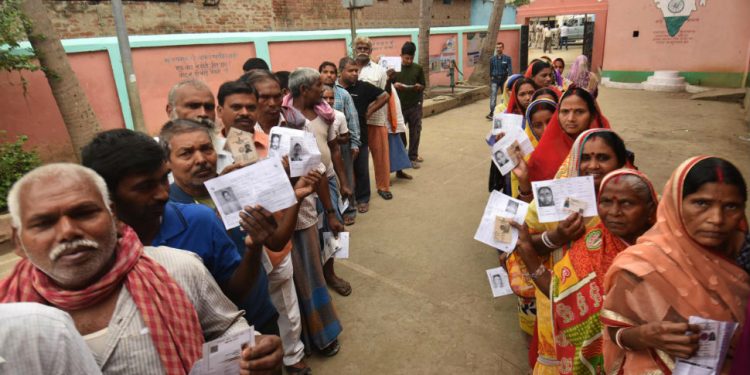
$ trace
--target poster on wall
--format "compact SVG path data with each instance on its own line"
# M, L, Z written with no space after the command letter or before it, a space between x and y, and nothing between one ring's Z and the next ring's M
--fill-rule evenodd
M455 38L448 38L443 44L440 54L434 55L430 55L430 72L433 73L440 72L450 70L451 62L457 59L456 47L456 43Z
M467 43L467 47L468 67L473 67L478 63L480 56L481 46L483 41L487 34L486 32L480 32L476 33L466 33Z

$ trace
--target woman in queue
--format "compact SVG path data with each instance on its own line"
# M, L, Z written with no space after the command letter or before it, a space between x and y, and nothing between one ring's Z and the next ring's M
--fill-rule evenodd
M657 211L657 221L652 229L639 238L636 245L630 247L616 257L605 278L604 291L607 297L604 302L601 318L607 328L604 332L604 356L607 373L671 373L677 358L689 358L698 350L699 326L687 323L690 316L740 323L740 332L745 321L746 306L750 292L750 276L736 264L735 254L742 246L746 229L745 208L747 197L746 183L738 169L729 162L720 158L703 156L688 159L675 170L665 187ZM732 364L731 356L725 360L721 373L726 373ZM735 333L734 342L738 340L739 333Z
M586 218L575 212L560 223L539 223L536 201L532 201L525 221L531 233L528 240L534 252L536 263L526 264L517 251L507 257L506 265L511 279L511 284L515 284L515 290L523 290L534 289L537 325L536 336L537 348L530 348L538 354L534 374L557 373L558 363L556 354L551 306L548 291L549 281L540 282L544 285L541 289L534 272L539 270L542 264L547 271L563 258L565 245L582 237L588 228L592 228L600 223L599 217ZM581 134L574 143L568 156L556 175L556 179L589 175L593 176L597 191L604 176L608 173L628 165L627 151L621 138L610 129L591 129ZM522 161L513 171L523 185L528 182L528 170Z
M610 128L609 122L601 113L594 98L585 90L577 87L571 87L563 95L557 110L550 121L538 146L534 151L528 163L529 182L545 180L553 178L572 146L575 139L583 132L589 129ZM531 190L522 190L520 194L530 196Z
M598 207L600 222L587 230L580 238L562 246L562 257L548 269L539 261L527 231L519 225L515 225L521 231L520 254L529 269L534 269L535 282L540 292L548 296L551 301L552 326L554 330L557 370L559 374L599 374L604 372L604 364L601 346L602 325L599 318L603 297L603 279L615 256L648 230L654 223L658 198L651 182L644 174L632 169L618 169L608 174L601 182L598 197Z

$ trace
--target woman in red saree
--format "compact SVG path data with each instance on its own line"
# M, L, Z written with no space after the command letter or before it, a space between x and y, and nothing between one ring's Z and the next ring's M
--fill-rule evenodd
M521 115L525 114L526 109L531 102L531 99L537 89L534 81L528 78L519 78L513 85L511 92L509 101L505 113L509 113Z
M722 321L734 321L740 324L740 332L745 320L745 309L750 291L750 276L735 263L734 256L744 238L745 221L746 183L737 168L726 160L714 157L701 156L688 159L677 168L665 186L662 199L657 209L657 223L632 246L619 254L605 276L604 285L606 297L600 319L607 328L604 332L603 351L607 373L641 374L646 373L672 374L676 358L690 358L698 348L699 327L687 323L690 315ZM727 358L721 373L726 373L731 365L731 358ZM735 333L734 342L738 339L739 333Z
M558 109L551 119L539 144L530 157L528 164L530 182L552 179L566 157L578 135L588 129L605 128L610 128L609 122L601 113L594 98L586 90L572 86L562 97Z

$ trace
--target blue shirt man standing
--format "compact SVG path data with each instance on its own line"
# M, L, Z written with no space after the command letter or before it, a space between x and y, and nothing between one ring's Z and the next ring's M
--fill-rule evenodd
M490 78L491 80L490 111L486 119L493 119L494 111L496 104L496 98L498 93L503 94L503 86L506 80L512 73L512 61L510 56L503 54L504 47L504 43L498 41L496 48L496 55L493 55L490 60Z

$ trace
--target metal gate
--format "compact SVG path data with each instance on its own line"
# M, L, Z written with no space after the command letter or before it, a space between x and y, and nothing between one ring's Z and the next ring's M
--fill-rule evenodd
M519 62L520 72L523 73L527 69L528 63L529 39L529 25L522 25L520 35L520 41Z
M584 24L584 30L583 49L582 54L588 57L589 64L591 64L592 60L593 45L594 39L594 22L586 21ZM593 71L593 67L589 66L591 67Z

